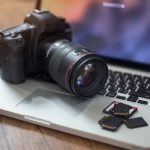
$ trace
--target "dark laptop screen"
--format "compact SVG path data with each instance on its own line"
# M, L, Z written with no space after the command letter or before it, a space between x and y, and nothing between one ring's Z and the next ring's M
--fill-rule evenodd
M48 8L50 11L59 16L64 16L70 22L73 32L73 41L80 43L84 45L91 50L100 55L107 58L111 58L117 60L121 60L143 64L150 64L150 0L58 0L52 1L54 0L49 0L50 4ZM45 4L44 8L48 6Z
M105 1L101 2L100 0L92 0L88 2L81 16L74 22L72 21L71 23L73 31L73 40L80 43L84 45L98 54L107 57L111 58L115 58L123 60L127 60L140 63L146 64L150 64L150 0L113 0Z

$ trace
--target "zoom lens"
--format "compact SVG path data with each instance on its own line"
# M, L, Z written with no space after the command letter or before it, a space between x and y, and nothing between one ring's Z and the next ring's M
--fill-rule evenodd
M97 94L104 84L107 78L108 70L107 66L101 59L98 55L93 54L88 50L84 47L78 44L75 44L67 40L58 40L60 41L50 42L46 43L44 47L42 48L41 55L42 64L44 64L44 71L49 74L54 81L71 93L72 93L80 97L92 97L96 94Z

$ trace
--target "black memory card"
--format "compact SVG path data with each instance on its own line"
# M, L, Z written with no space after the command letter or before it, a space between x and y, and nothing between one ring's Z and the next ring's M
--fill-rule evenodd
M129 111L131 107L132 106L127 105L123 103L116 103L118 104L114 104L113 113L115 115L121 117L125 117L126 119L129 115Z
M113 131L117 130L122 123L123 123L123 119L121 118L120 118L113 116L104 116L100 121L99 119L99 123L102 128Z
M103 112L111 115L115 115L119 117L128 118L134 114L137 110L137 108L129 105L126 105L126 104L115 101L114 101L104 109Z
M124 122L128 128L136 128L146 126L148 126L147 122L141 117L136 117L138 118L133 118L125 120L124 121Z

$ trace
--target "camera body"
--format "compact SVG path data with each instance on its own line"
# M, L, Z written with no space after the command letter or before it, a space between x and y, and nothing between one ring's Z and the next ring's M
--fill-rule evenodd
M104 84L107 78L108 72L107 66L102 59L98 55L94 54L89 50L82 45L71 42L71 29L69 25L64 18L58 17L52 14L48 11L43 11L35 10L34 12L28 15L25 19L24 23L15 27L10 28L6 29L0 31L0 57L1 77L5 80L11 83L20 83L25 81L26 77L30 77L35 78L39 77L39 76L47 81L53 81L57 83L69 92L83 98L87 98L92 97L97 94Z
M38 58L39 53L37 49L39 49L40 45L47 40L52 41L60 39L64 39L71 40L71 30L69 25L65 20L64 18L59 18L55 16L48 11L44 11L34 10L32 14L27 15L23 24L7 29L1 30L0 33L0 59L1 75L3 79L11 83L20 83L25 81L26 77L39 74L43 72L43 69Z

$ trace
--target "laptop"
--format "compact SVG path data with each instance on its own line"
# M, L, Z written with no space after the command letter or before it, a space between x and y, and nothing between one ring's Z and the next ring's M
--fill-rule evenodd
M150 37L150 0L105 0L101 1L95 0L72 1L58 0L53 1L51 0L44 0L42 6L42 7L50 10L57 15L66 17L71 26L73 33L73 42L77 42L82 44L102 57L107 62L109 69L109 76L106 83L98 95L93 98L86 100L82 100L75 96L67 93L56 84L28 79L23 84L11 84L1 79L0 80L0 114L36 124L46 127L98 141L128 149L139 150L150 149L150 97L150 50L149 52L150 44L149 45ZM147 122L148 126L131 129L127 128L125 124L121 125L117 130L113 132L102 128L99 124L99 120L108 115L102 111L115 101L116 103L120 102L131 106L138 109L130 118L142 117Z

